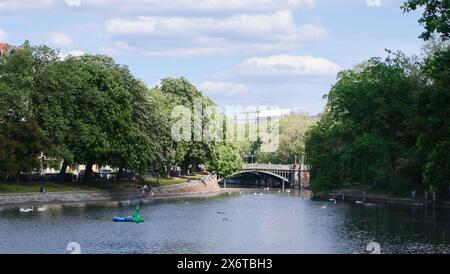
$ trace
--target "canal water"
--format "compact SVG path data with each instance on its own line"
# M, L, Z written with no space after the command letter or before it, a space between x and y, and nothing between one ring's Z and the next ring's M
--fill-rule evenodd
M217 197L153 201L145 204L141 204L141 214L145 219L144 224L112 223L112 217L118 215L128 215L133 213L136 203L130 202L95 205L74 205L52 206L45 212L20 213L18 208L0 211L0 253L71 253L66 250L69 243L74 242L80 245L81 253L249 253L348 253L365 253L369 243L378 243L382 253L450 253L450 212L443 210L436 211L419 208L367 205L313 201L296 193L267 192L262 190L249 190L242 192L226 193Z

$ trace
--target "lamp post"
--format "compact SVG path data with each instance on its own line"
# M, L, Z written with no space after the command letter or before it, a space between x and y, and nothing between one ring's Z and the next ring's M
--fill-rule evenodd
M251 160L250 164L254 164L254 160L256 157L256 155L249 153L245 156L246 162L246 164L249 164L248 160L249 160L250 157L251 159Z
M249 153L247 156L247 162L248 164L248 159L250 156L251 160L251 164L254 164L254 160L256 156L257 155L251 154Z

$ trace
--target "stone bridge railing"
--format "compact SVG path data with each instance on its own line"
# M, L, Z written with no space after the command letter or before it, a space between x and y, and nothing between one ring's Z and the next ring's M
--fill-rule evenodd
M296 169L296 167L299 167L299 165L283 165L263 164L245 164L244 166L244 170L269 170L286 171L290 171Z

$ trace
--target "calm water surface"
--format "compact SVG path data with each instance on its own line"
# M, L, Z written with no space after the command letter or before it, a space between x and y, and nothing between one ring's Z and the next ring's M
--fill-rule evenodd
M132 203L75 206L77 205L53 206L45 212L20 213L18 208L0 211L0 253L69 253L66 249L69 242L78 242L81 246L81 253L367 253L366 248L370 242L378 242L381 246L381 253L450 253L450 212L426 210L419 208L380 206L366 206L343 203L336 204L303 199L298 195L285 193L280 194L276 192L262 195L246 194L227 194L212 198L182 199L167 201L155 201L141 205L141 214L146 220L143 224L115 223L111 222L112 216L132 214L136 203Z

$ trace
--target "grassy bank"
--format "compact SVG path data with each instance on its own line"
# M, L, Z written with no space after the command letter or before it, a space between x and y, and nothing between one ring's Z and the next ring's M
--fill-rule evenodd
M50 182L45 184L45 192L68 192L91 191L107 190L122 189L132 189L137 187L137 183L127 182L113 182L91 183L64 183ZM0 183L0 194L19 193L34 193L40 190L41 183L22 183L18 184L14 183Z
M141 186L138 182L124 181L105 181L103 182L81 183L65 183L51 182L45 183L45 188L46 192L72 192L93 191L112 190L131 189L135 189ZM42 183L0 183L0 194L29 193L34 193L39 192ZM193 176L185 176L173 178L151 178L144 180L153 187L176 185L188 182L190 180L200 180L203 175L197 175Z

